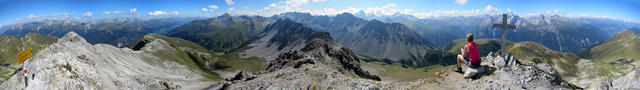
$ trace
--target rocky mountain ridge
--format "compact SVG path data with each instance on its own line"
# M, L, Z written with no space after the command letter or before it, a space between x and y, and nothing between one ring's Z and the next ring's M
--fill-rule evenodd
M365 85L352 84L342 80L351 79L369 81L380 81L380 78L374 74L363 70L360 66L361 61L357 56L357 55L348 49L335 44L332 40L313 39L301 49L291 51L282 53L274 60L269 63L266 71L255 74L248 74L240 72L236 76L229 78L222 88L253 89L263 88L282 89L287 88L311 86L316 87L327 87L337 89L341 87L348 87L351 85L358 85L355 87L366 88L371 86ZM334 83L330 85L325 85L328 83ZM346 85L339 84L337 83L343 83Z
M204 77L202 72L194 70L184 65L175 62L165 61L158 57L144 52L152 52L160 50L165 51L172 51L164 40L156 40L148 44L140 51L136 51L126 48L118 48L110 45L102 44L98 44L94 45L90 44L83 38L74 32L70 32L57 42L34 54L28 65L25 69L29 71L28 76L31 76L26 80L29 86L25 86L25 80L22 73L15 74L6 81L1 84L0 87L7 89L186 89L205 88L206 84L211 84L210 79Z

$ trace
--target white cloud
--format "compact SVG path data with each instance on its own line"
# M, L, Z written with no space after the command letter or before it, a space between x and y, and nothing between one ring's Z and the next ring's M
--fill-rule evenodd
M33 14L28 14L30 15L25 18L16 18L15 20L19 22L25 20L35 20L52 19L69 19L71 17L75 16L75 15L67 13L54 13L52 14L45 14L37 15L37 16Z
M288 0L290 1L286 1L284 2L292 7L297 7L301 5L303 5L309 3L309 0Z
M273 4L269 4L269 6L263 8L263 10L269 10L269 9L278 7L276 4L272 3Z
M136 8L133 8L129 10L129 14L137 14L138 13Z
M393 3L389 3L387 4L386 4L382 7L391 8L395 8L397 5Z
M311 13L315 15L335 15L347 12L352 13L353 13L363 10L358 8L349 7L348 9L340 9L328 8L324 8L321 10L314 10L309 13Z
M122 11L112 11L112 14L122 14Z
M499 12L502 11L497 8L492 7L491 5L487 5L485 8L485 11L492 13L495 12Z
M218 6L214 5L211 5L206 8L202 8L201 10L205 12L212 12L216 9L218 9Z
M180 13L176 11L171 12L161 11L156 11L154 12L148 12L149 17L150 16L154 16L167 15L180 15Z
M555 15L568 16L568 14L564 12L560 11L556 9L552 10L550 10L544 11L541 13L544 15L550 15L548 16ZM582 15L580 16L585 16L583 15Z
M270 7L276 7L278 6L274 3L273 3L268 6Z
M148 12L148 15L154 16L163 15L169 14L167 12L163 11L156 11L154 12Z
M462 5L466 4L468 0L455 0L456 3Z
M312 2L324 2L328 0L326 0L312 0Z
M325 8L313 10L299 7L310 3L322 2L326 2L328 0L286 0L284 1L280 1L277 3L272 3L265 7L252 11L263 16L269 16L286 12L315 12L312 14L319 13L331 13L331 11L341 11L333 8Z
M230 8L226 11L231 11L236 10L234 8Z
M444 16L473 16L491 14L497 14L502 13L502 10L496 8L491 5L487 5L486 7L478 9L466 10L440 10L432 12L416 12L412 9L402 8L397 8L398 5L394 3L390 3L380 6L364 8L357 8L351 7L340 9L333 8L311 9L298 8L296 5L300 5L307 4L309 0L291 0L287 1L284 1L277 4L271 4L261 9L254 11L256 13L265 16L269 16L286 12L307 12L313 15L334 15L347 12L350 13L357 13L361 11L367 14L372 14L376 16L387 16L397 14L397 13L411 15L415 16L419 18L435 17Z
M67 13L64 13L63 16L65 18L69 18L71 16Z
M85 12L84 15L84 17L91 17L93 15L92 12Z
M39 17L32 14L31 14L26 18L31 19L37 18Z
M231 0L226 0L224 1L228 4L226 5L234 5L232 4L236 3Z
M385 6L375 7L363 9L363 12L376 15L378 16L385 15L392 15L397 13L401 13L405 14L407 13L411 13L414 11L411 9L400 9L396 8L397 6L397 5L393 3L391 3L387 4L383 5Z
M431 12L415 12L411 9L402 8L397 8L398 5L394 3L390 3L380 6L364 8L357 8L351 7L340 9L333 8L311 9L298 8L296 5L300 5L309 4L308 0L290 0L288 1L281 1L283 2L269 4L269 5L260 9L254 11L238 10L234 10L234 8L230 8L227 12L232 13L250 15L256 15L269 16L283 13L288 12L304 12L309 13L313 15L335 15L347 12L348 13L357 13L361 11L367 14L372 14L376 16L386 16L393 15L397 13L409 15L412 15L418 18L425 18L447 16L468 16L491 15L498 15L504 13L514 13L517 12L509 8L502 10L491 5L487 5L483 8L474 9L468 10L439 10ZM558 10L543 11L542 14L559 14L563 16L572 17L577 17L574 15L570 16L565 13ZM578 17L600 18L604 18L613 19L612 17L591 15L578 15ZM528 15L540 15L540 13L534 14L529 13ZM627 20L619 19L625 21L631 21Z
M208 5L208 8L213 9L218 9L218 6L214 5L210 5L209 7Z
M490 5L487 5L484 9L480 9L464 10L454 10L442 11L438 11L427 13L413 13L409 15L414 15L415 17L422 18L434 17L447 16L473 16L484 15L499 14L503 11Z
M210 11L206 8L202 8L201 10L205 12L206 12Z
M172 15L179 15L180 13L176 11L171 12Z
M110 11L106 11L101 14L106 15L111 14L111 12Z
M316 9L309 9L297 8L296 4L297 5L302 5L308 3L308 0L292 0L290 1L286 1L281 3L286 5L281 5L271 4L268 6L258 10L256 12L263 15L264 16L269 16L281 13L288 12L307 12L313 15L334 15L344 13L346 12L351 13L356 13L360 11L377 15L392 15L396 13L410 13L414 10L410 9L401 9L395 8L399 5L393 3L389 3L382 6L366 8L359 8L349 7L345 9L328 8Z

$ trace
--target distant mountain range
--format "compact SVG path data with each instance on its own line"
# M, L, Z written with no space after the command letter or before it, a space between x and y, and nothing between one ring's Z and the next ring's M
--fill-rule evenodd
M7 30L9 29L9 26L0 26L0 34L2 34Z
M640 32L640 26L638 26L636 27L635 27L629 29L635 32Z
M9 26L10 27L4 34L21 37L29 33L37 33L45 35L50 35L58 37L61 37L68 32L73 31L85 37L89 43L95 44L99 43L110 44L119 47L123 47L130 44L134 42L148 33L164 33L169 30L177 26L188 22L197 18L163 18L144 20L129 18L110 19L102 21L83 22L79 22L68 20L48 20L14 24Z
M396 23L386 23L376 20L367 20L356 17L349 13L338 14L334 17L324 16L313 16L308 13L303 13L291 12L289 13L285 13L271 17L275 19L290 19L296 22L302 23L306 27L314 28L312 30L329 32L331 35L337 42L359 54L375 58L390 59L394 61L414 59L422 59L421 56L432 50L439 50L436 46L418 34L402 24Z
M509 13L508 17L509 23L517 26L517 30L509 30L507 33L507 39L513 41L531 41L539 43L556 51L569 52L573 52L583 48L595 45L623 29L639 26L639 24L620 20L601 18L575 17L565 17L557 15L544 15L525 17L519 16L513 13ZM372 19L379 19L382 21L392 23L401 23L419 33L425 38L429 40L439 47L443 47L452 40L463 38L466 33L474 33L476 38L501 38L501 29L491 27L493 23L501 23L503 18L499 15L462 16L454 17L436 17L421 19L408 15L397 14L392 16L372 17L365 14L355 14L361 17L369 17Z

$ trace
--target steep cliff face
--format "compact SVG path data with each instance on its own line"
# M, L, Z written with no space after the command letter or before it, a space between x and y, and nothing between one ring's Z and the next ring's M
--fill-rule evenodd
M74 32L70 32L55 43L40 51L32 57L26 69L28 72L28 79L24 78L22 72L12 76L0 86L5 89L35 89L39 90L44 89L196 89L205 88L207 84L211 84L210 79L204 77L205 73L201 71L195 70L181 63L167 60L144 52L152 52L161 51L169 53L176 50L162 40L156 40L149 43L139 51L134 51L127 48L118 48L110 45L102 44L91 45L83 38ZM28 86L25 86L25 81L27 81Z

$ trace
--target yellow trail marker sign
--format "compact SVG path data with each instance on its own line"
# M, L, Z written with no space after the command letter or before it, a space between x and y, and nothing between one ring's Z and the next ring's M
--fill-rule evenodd
M25 49L27 50L21 51L21 52L17 54L17 63L20 64L26 60L31 57L32 49L30 48Z

